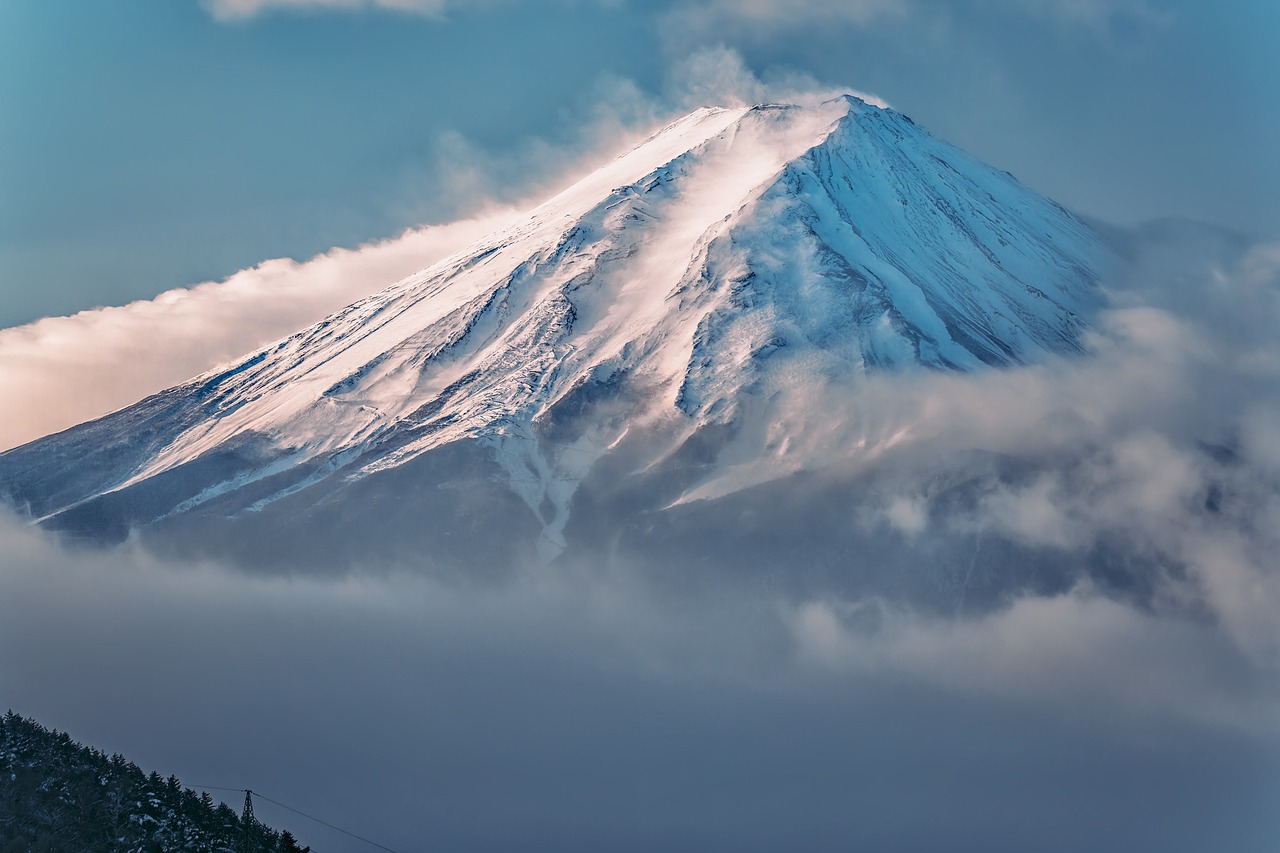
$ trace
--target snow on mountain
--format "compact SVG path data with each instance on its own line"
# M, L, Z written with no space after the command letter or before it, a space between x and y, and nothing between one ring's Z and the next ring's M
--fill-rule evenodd
M672 462L715 431L768 433L770 447L787 446L775 412L799 389L819 395L826 382L891 369L980 369L1073 353L1101 298L1096 284L1108 259L1097 235L1069 212L917 127L908 117L849 96L816 104L697 110L478 244L241 360L99 420L0 454L0 494L51 528L99 541L116 541L139 530L191 530L197 519L238 526L349 523L372 494L408 524L431 525L414 507L459 520L457 505L421 495L429 482L442 489L464 469L474 497L533 537L544 560L561 552L578 487L606 456L625 457L632 473ZM728 493L831 461L797 444L780 465L749 457L692 467L698 474L650 510Z

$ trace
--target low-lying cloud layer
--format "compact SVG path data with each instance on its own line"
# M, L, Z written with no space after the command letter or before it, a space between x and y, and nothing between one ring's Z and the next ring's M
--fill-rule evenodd
M937 675L957 672L951 654L987 661L981 680L996 690L1035 691L1081 674L1097 680L1093 688L1123 703L1153 702L1200 717L1226 720L1236 714L1208 697L1243 674L1258 705L1244 715L1259 723L1276 718L1276 691L1280 684L1280 516L1280 342L1273 333L1280 318L1280 266L1274 244L1260 244L1238 254L1195 227L1165 225L1140 237L1133 269L1112 293L1116 306L1104 312L1085 359L964 376L878 377L863 384L832 412L843 430L823 429L823 419L804 437L820 444L796 452L822 456L822 443L858 434L865 443L865 481L877 497L859 522L892 527L924 554L959 533L1008 540L1088 567L1101 561L1143 588L1137 611L1086 585L1053 600L1016 600L1001 616L936 633L902 625L866 634L867 602L818 601L796 610L795 621L813 656L839 666L876 669L883 649L897 666ZM1140 649L1157 652L1163 662L1139 663L1128 655ZM1117 644L1105 652L1089 648L1109 637ZM965 499L955 499L955 485L965 484Z
M640 577L551 569L524 573L496 587L462 589L412 576L327 580L248 577L209 566L162 564L136 551L75 555L7 520L0 531L0 700L102 747L197 784L249 788L405 851L432 843L469 849L771 849L857 843L883 849L1197 850L1226 838L1234 851L1264 851L1271 810L1260 801L1275 779L1277 695L1259 673L1212 625L1146 613L1089 593L1023 601L985 618L929 619L848 603L784 601L752 588L699 597L657 592ZM356 850L356 844L259 802L260 815L326 850Z

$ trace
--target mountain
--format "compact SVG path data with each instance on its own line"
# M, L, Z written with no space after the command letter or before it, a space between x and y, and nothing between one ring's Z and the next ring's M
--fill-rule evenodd
M68 734L49 730L34 720L10 712L0 718L0 849L14 853L128 853L239 853L247 848L258 853L307 853L311 848L301 848L289 832L276 832L250 816L247 821L226 805L182 785L176 777L161 778L157 772L147 774L119 754L111 756L73 741Z
M474 576L556 558L701 560L697 534L754 511L762 494L786 490L799 519L777 513L765 548L811 548L821 487L797 503L793 485L863 451L857 441L814 443L804 433L836 394L847 400L860 377L889 371L982 371L1075 354L1101 299L1098 283L1112 261L1098 234L1066 210L934 136L900 113L848 96L813 104L699 109L486 239L277 343L123 410L0 455L0 495L43 526L74 540L109 544L137 536L151 546L266 566L314 570L397 563ZM829 559L848 560L842 531Z

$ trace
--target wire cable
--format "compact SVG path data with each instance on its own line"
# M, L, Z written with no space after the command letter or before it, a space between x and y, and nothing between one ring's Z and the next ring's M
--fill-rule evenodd
M399 853L393 849L347 830L321 819L305 813L285 804L266 796L255 790L223 787L219 786L191 785L192 788L242 793L249 793L254 797L264 800L284 809L362 842L390 853Z

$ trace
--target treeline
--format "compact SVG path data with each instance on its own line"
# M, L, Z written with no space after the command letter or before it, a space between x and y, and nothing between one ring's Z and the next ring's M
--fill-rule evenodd
M7 853L244 853L307 853L288 832L277 832L252 819L247 827L233 809L183 785L174 775L165 779L154 772L147 774L119 754L111 755L75 742L68 736L9 711L0 724L0 851Z

